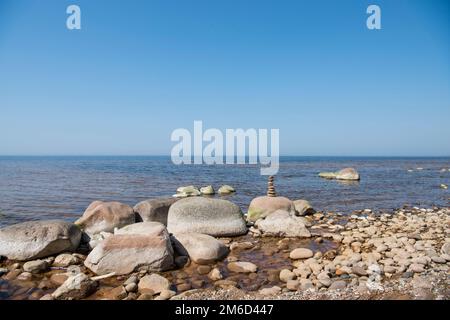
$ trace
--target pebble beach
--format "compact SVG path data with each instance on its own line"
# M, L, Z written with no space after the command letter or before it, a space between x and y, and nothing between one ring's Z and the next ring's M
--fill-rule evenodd
M285 299L289 300L360 299L427 299L440 300L449 298L450 236L450 209L446 207L419 208L406 205L395 210L387 211L366 208L349 212L317 211L304 199L292 200L277 194L273 178L269 178L267 194L255 197L248 206L247 213L231 201L211 196L215 193L224 196L239 192L233 186L223 185L215 191L213 186L198 188L192 186L180 187L172 197L145 200L132 207L119 202L93 201L79 219L72 223L61 220L43 220L16 224L0 229L0 299L37 300L107 299L112 300L202 300L209 299L222 300ZM317 179L360 180L359 173L350 168Z

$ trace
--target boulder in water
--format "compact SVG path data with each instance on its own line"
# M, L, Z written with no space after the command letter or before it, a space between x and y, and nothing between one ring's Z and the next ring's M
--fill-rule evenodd
M130 224L135 223L135 214L132 208L125 204L118 202L113 202L93 201L88 207L80 219L79 219L74 223L79 226L89 235L93 235L102 232L113 232L115 228L120 228Z
M10 226L0 229L0 256L5 256L12 260L30 260L58 254L64 252L73 251L77 249L81 238L81 231L77 226L72 223L56 220L42 220L40 221L31 221Z
M177 198L158 198L156 199L151 199L140 202L134 206L133 210L136 214L136 221L141 221L145 222L150 221L159 222L167 226L167 216L170 206L178 200Z
M174 234L183 233L196 233L207 234L213 236L236 236L244 234L248 231L239 206L229 201L220 199L214 199L202 197L194 197L179 200L170 207L168 215L168 231Z
M274 212L278 210L283 210L289 212L293 214L295 212L295 208L294 204L290 199L283 197L277 197L261 196L253 199L250 203L247 216L247 220L254 222L259 219L264 218Z

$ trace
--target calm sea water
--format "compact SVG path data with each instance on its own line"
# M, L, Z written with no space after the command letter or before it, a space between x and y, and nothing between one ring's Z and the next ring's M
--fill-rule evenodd
M0 227L29 220L56 218L72 221L78 218L92 200L114 200L123 202L132 206L138 202L149 198L171 196L179 186L190 185L202 186L212 184L216 189L223 184L229 184L237 188L237 193L226 198L238 204L245 212L251 199L266 193L267 177L260 176L259 167L255 165L187 165L177 166L172 164L169 157L0 157ZM450 169L450 158L383 158L309 157L281 157L280 172L276 177L275 183L278 194L293 199L307 198L316 209L347 213L357 209L371 208L377 210L387 210L400 207L405 204L423 206L449 206L449 190L440 189L440 184L450 184L450 171L440 172L442 168ZM360 182L347 183L317 178L318 171L333 171L350 166L356 168L362 177ZM414 172L407 171L414 168ZM420 167L424 170L415 170Z

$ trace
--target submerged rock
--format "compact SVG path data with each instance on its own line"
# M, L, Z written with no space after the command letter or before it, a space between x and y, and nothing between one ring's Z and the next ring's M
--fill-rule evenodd
M358 172L353 168L345 168L336 172L320 172L318 176L324 178L328 179L347 180L353 181L360 180L360 176Z
M86 275L82 273L80 273L70 277L59 287L52 293L52 297L57 300L76 300L85 298L96 290L98 283L90 278Z
M229 250L222 242L209 235L194 233L185 233L183 234L175 234L173 238L175 250L181 255L189 255L191 260L198 264L208 264L223 259L228 254Z
M295 213L295 207L293 202L287 198L283 197L277 197L261 196L253 199L250 203L247 216L247 220L254 222L259 219L264 218L274 212L278 210L283 210L291 213Z
M353 168L345 168L337 172L336 173L336 179L339 180L360 180L360 176L358 172Z
M206 195L214 195L215 193L214 188L210 185L208 186L207 186L200 188L200 190L201 194Z
M238 273L252 273L257 272L258 268L256 265L250 262L236 261L238 262L232 262L228 263L227 267L230 271Z
M194 196L200 196L201 194L201 193L196 187L191 185L191 186L180 187L177 189L177 193L172 197L181 198L182 198Z
M12 260L30 260L45 257L63 252L72 251L76 250L80 242L81 236L81 231L77 226L69 222L54 220L43 220L41 221L31 221L10 226L0 229L0 255Z
M288 212L283 210L278 210L268 216L264 219L260 219L256 221L255 225L263 234L267 235L283 237L294 237L307 238L312 237L310 233L307 229L305 225L305 221L300 217L294 216Z
M24 262L23 269L26 272L35 273L33 274L44 272L48 269L49 265L47 261L43 260L32 260L34 261L29 261L25 263Z
M218 190L218 192L221 196L222 195L230 194L236 192L235 188L231 187L233 186L226 185L221 186Z
M244 234L248 231L240 209L237 205L229 201L218 199L213 199L202 197L196 197L179 200L170 207L168 217L168 231L174 234L185 233L196 233L207 234L213 236L236 236Z
M147 275L140 279L139 283L138 284L138 290L141 292L149 291L150 290L155 294L161 293L162 291L170 289L170 282L166 278L161 276L157 274L150 274L152 275Z
M115 228L120 228L130 224L135 223L135 214L132 208L128 205L117 202L111 202L93 201L88 207L80 219L75 222L81 229L89 235L93 235L102 232L113 232Z
M178 200L177 198L159 198L157 199L151 199L140 202L134 206L133 210L136 214L136 220L145 222L150 221L159 222L167 226L167 216L170 206Z
M163 229L158 235L126 234L122 234L114 235L104 240L94 248L85 260L85 266L97 274L103 275L113 272L117 275L128 274L144 266L153 271L164 271L173 267L173 250L167 230Z

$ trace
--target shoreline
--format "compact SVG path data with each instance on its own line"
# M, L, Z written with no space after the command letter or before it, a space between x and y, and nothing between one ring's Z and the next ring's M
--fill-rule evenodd
M114 276L98 280L98 286L92 294L86 295L83 299L142 300L183 299L285 299L292 300L357 299L450 299L450 294L447 276L450 263L450 240L449 236L450 208L444 207L431 209L415 208L404 208L395 210L394 214L376 214L367 209L353 212L347 216L333 213L317 213L304 217L310 224L311 239L262 236L252 233L236 237L215 237L231 250L223 260L207 264L198 264L190 261L183 267L162 272L154 272L141 270L125 276ZM38 273L24 272L22 263L4 261L0 264L4 274L0 277L0 299L52 299L50 295L67 280L65 272L73 266L54 268L48 272ZM158 274L167 279L168 285L163 294L155 295L136 288L142 278L152 274ZM257 272L228 271L228 265L233 262L248 262L257 266ZM307 254L304 258L292 259L292 251L296 248L304 248L312 251L312 256ZM80 264L87 255L73 254L79 259L77 264L81 273L91 277L96 276ZM211 276L213 270L219 270L220 277ZM127 283L135 283L126 290Z

